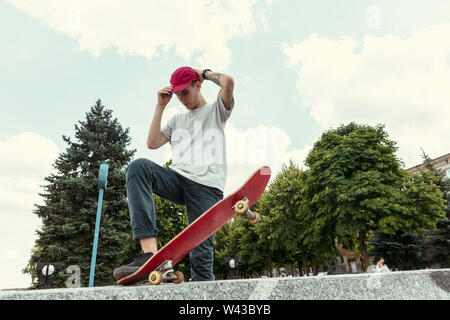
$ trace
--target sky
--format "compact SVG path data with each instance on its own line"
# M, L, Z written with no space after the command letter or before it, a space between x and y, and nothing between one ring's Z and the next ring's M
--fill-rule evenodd
M352 121L370 125L384 124L390 138L398 143L397 155L405 169L421 163L421 147L432 159L450 152L450 89L450 2L446 0L318 0L314 1L298 0L198 0L186 3L178 0L35 0L0 0L0 288L27 288L31 283L31 277L20 272L27 265L40 223L33 211L35 204L42 204L43 179L53 173L52 163L67 147L61 136L74 137L74 125L82 120L99 98L125 128L130 128L131 148L137 150L135 158L145 157L162 165L172 157L169 143L156 151L146 148L147 133L156 106L156 92L169 84L170 74L181 65L200 69L207 68L232 76L235 83L235 106L226 126L228 175L224 195L234 192L260 165L271 165L274 177L290 159L303 168L305 157L324 131ZM211 102L217 97L219 86L206 80L201 88L205 99ZM164 111L163 126L172 115L185 110L174 97Z

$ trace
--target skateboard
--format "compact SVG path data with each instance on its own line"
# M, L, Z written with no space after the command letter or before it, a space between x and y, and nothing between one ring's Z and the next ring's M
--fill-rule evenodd
M269 181L271 173L270 167L264 166L259 169L249 177L242 187L227 197L223 199L206 211L169 242L159 250L136 272L117 281L117 285L127 285L145 281L147 278L150 285L155 285L165 282L179 283L184 280L183 274L179 271L174 271L173 267L190 252L229 221L237 215L241 216L248 219L250 223L254 224L260 221L261 218L258 212L253 212L249 209L260 197Z

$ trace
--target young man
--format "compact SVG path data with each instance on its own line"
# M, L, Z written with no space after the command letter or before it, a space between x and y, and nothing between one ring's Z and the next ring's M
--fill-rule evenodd
M170 85L157 92L158 101L148 134L147 147L156 150L168 142L172 145L172 163L167 169L147 159L138 159L132 162L127 170L126 178L128 199L134 240L139 240L142 251L130 264L122 266L114 270L113 275L116 281L136 271L158 250L156 220L153 193L174 203L186 205L188 223L191 223L208 209L223 198L223 192L227 173L224 128L234 105L234 82L232 77L206 69L202 71L188 67L181 67L173 72L170 81ZM200 281L213 280L214 234L190 253L191 281ZM171 118L165 127L161 129L162 113L174 94L188 110ZM213 103L207 103L201 93L201 87L204 80L210 80L217 84L220 88L217 98Z

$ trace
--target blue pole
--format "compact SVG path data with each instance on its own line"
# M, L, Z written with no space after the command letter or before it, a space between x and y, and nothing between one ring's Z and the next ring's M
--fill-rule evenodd
M102 163L100 166L98 179L99 195L97 212L96 219L96 223L94 237L93 248L91 261L91 265L89 283L89 287L93 287L95 271L96 259L98 243L100 224L102 203L104 191L107 185L107 178L109 166L105 163Z
M101 216L102 201L103 197L104 189L100 189L99 192L98 209L97 207L96 224L94 238L93 248L91 261L91 265L89 283L89 287L93 287L94 281L95 268L96 262L97 248L98 244L99 232Z

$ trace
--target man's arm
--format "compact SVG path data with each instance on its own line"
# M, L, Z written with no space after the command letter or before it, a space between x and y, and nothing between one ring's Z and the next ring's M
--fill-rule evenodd
M205 79L211 81L215 83L221 87L219 94L221 97L227 110L230 110L233 100L234 80L231 76L212 71L205 71ZM202 71L196 70L199 75L200 80L202 81L204 80L202 76Z
M161 123L162 115L166 106L169 102L172 96L171 89L172 91L173 86L169 86L162 89L157 93L158 101L152 121L150 127L147 140L147 147L151 149L157 149L168 142L167 138L161 131Z
M150 149L157 149L169 141L161 131L161 122L162 116L164 109L158 105L157 104L155 111L152 122L151 123L148 135L147 143L147 147Z

